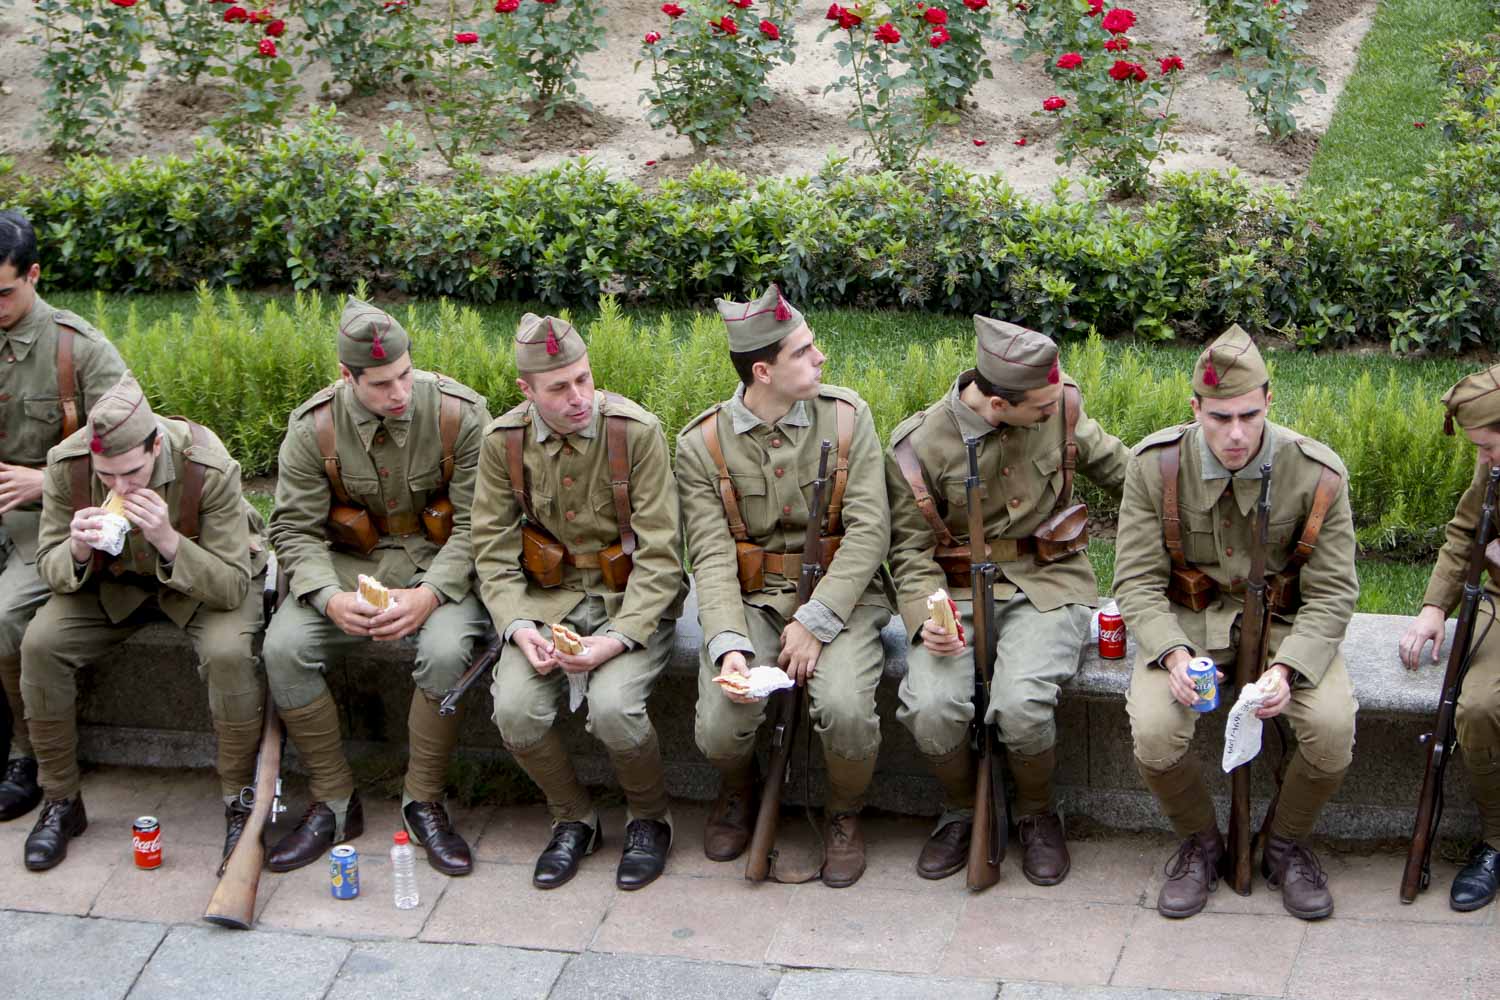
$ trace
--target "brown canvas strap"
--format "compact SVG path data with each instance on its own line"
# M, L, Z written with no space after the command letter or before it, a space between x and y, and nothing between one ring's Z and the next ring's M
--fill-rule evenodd
M525 426L504 428L503 435L508 471L513 497L527 519L534 524L540 524L531 505L529 491L526 485L523 459Z
M834 536L841 533L841 514L849 472L849 459L856 414L853 404L838 398L835 402L836 410L836 463L830 490L827 512L827 533Z
M182 492L180 500L177 530L181 535L197 540L199 533L199 516L205 478L204 466L193 458L191 449L206 447L209 441L208 433L204 427L185 418L173 417L187 422L191 435L191 446L185 457Z
M1064 385L1061 400L1065 431L1065 441L1062 459L1063 481L1059 496L1053 510L1055 515L1071 504L1072 491L1077 459L1076 427L1081 409L1081 395L1076 387Z
M622 551L626 554L632 554L637 546L636 536L631 525L631 508L629 490L629 482L631 465L628 441L628 418L617 416L607 416L605 421L606 429L606 447L612 492ZM618 400L623 398L604 392L605 398Z
M1163 527L1164 541L1173 565L1182 568L1188 567L1182 543L1179 497L1180 439L1161 449L1159 453L1159 464L1163 486Z
M719 438L718 427L718 411L708 416L700 425L702 437L710 458L716 466L718 490L732 536L738 542L747 542L749 538L747 528L741 515L738 502Z
M1288 561L1286 569L1297 569L1306 563L1315 550L1319 533L1328 513L1341 488L1342 476L1332 469L1325 466L1322 471L1314 493L1313 503L1295 550Z
M442 451L441 470L442 483L446 486L452 479L455 466L455 451L462 420L460 397L440 392L439 426Z
M58 392L63 414L62 437L70 436L80 428L80 422L76 399L77 393L74 356L75 338L74 330L58 322L57 327L58 336L56 358Z
M895 460L909 486L918 509L933 531L938 545L949 547L957 546L958 542L937 511L936 502L927 487L913 443L908 436L896 444L893 450Z
M353 502L343 483L337 454L336 433L334 425L330 398L318 404L312 411L317 443L327 477L335 496L340 503L349 504Z

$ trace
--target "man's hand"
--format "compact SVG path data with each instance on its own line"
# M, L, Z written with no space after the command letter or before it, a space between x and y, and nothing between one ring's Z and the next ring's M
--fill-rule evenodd
M602 665L625 651L625 645L618 639L611 636L581 636L580 640L584 647L584 652L577 654L568 654L557 650L555 657L558 665L569 674L587 673Z
M732 651L722 656L720 675L724 676L735 674L742 676L748 676L749 668L743 652L737 651ZM755 704L759 699L737 694L727 688L720 688L731 701L742 704Z
M551 642L542 636L537 629L530 627L518 628L512 635L511 641L522 653L537 673L544 676L560 666L559 655Z
M813 676L824 644L800 622L793 619L781 633L781 650L778 657L778 664L796 683L803 684Z
M175 560L182 537L173 526L167 502L149 487L128 491L121 496L127 521L140 530L145 540L153 546L164 560L170 562Z
M1277 684L1272 696L1255 712L1256 717L1263 720L1270 719L1280 714L1284 710L1290 699L1290 668L1283 664L1276 663L1270 666L1262 676L1261 682L1264 683L1265 677L1270 676L1276 678Z
M70 551L75 563L83 563L92 559L93 543L98 541L103 527L103 518L106 512L101 507L88 507L75 512L70 523Z
M360 599L356 593L348 592L340 592L331 598L325 607L325 615L341 630L350 636L367 637L371 635L371 623L377 612Z
M391 590L392 606L378 612L370 619L371 637L378 641L392 641L401 639L419 630L439 604L439 599L430 588L420 586L415 588Z
M1446 617L1440 607L1425 604L1421 611L1408 628L1399 642L1399 653L1402 664L1409 670L1415 670L1420 667L1425 646L1431 641L1431 662L1437 663L1444 638Z
M930 618L921 626L920 635L923 645L932 654L942 656L953 656L959 654L965 648L965 644L959 636L944 629Z
M1162 661L1169 671L1169 688L1174 699L1186 707L1193 708L1199 701L1197 690L1187 671L1192 658L1187 650L1180 647L1166 654ZM1224 678L1222 671L1216 671L1216 678L1221 684Z
M44 470L0 462L0 515L25 504L40 500L43 494Z

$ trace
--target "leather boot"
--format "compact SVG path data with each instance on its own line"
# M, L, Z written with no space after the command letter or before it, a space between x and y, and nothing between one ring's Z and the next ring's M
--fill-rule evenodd
M338 816L328 803L317 801L310 803L297 827L280 840L267 855L267 867L274 872L288 872L305 866L321 859L335 844L354 839L363 833L364 822L361 802L357 790L348 799L341 829Z
M66 857L68 840L82 834L87 828L87 816L80 793L71 798L49 800L45 803L37 820L25 843L24 853L26 869L34 871L44 871L59 865Z
M1224 841L1216 826L1188 836L1164 868L1167 879L1159 893L1158 910L1162 916L1170 918L1185 918L1197 914L1205 907L1209 894L1217 889L1220 875L1220 867L1225 851Z
M1471 854L1464 868L1455 876L1450 893L1450 905L1452 909L1462 912L1477 910L1489 904L1495 897L1500 884L1500 852L1486 842L1480 842Z
M1333 912L1333 899L1327 885L1327 876L1311 849L1304 843L1273 834L1268 839L1263 853L1262 872L1271 888L1280 888L1284 907L1293 916L1306 920L1323 919Z
M38 765L36 759L31 757L12 758L6 765L3 779L0 783L0 821L13 820L31 811L41 801L42 792L38 782Z
M626 827L625 844L617 870L616 887L628 891L637 890L652 882L662 874L672 841L672 829L666 821L638 818L630 821Z
M972 814L976 783L976 767L973 754L968 744L964 743L955 749L943 755L923 755L928 765L944 790L945 806L949 812L965 812L969 814L950 821L931 834L920 852L916 867L920 877L933 880L949 877L966 866L972 831Z
M972 819L965 818L949 822L930 835L920 853L916 866L919 876L926 879L935 880L946 878L966 867L972 832Z
M252 812L237 799L225 805L226 833L221 860L217 873L222 878L230 857L242 836L245 826Z
M759 780L755 761L752 757L744 762L720 763L715 765L720 771L720 791L705 822L704 851L708 859L721 862L733 860L740 856L748 846L757 809Z
M834 813L828 817L825 835L825 853L821 876L823 883L832 888L842 888L852 886L864 873L866 865L866 852L857 814L852 812Z
M555 889L573 878L583 857L594 852L603 842L602 823L592 827L587 823L575 821L566 821L555 824L550 841L536 862L533 879L534 887L541 889Z
M1070 856L1066 846L1063 826L1059 816L1055 811L1021 817L1017 822L1019 838L1023 847L1022 867L1024 876L1035 885L1044 886L1055 885L1063 881L1070 869Z
M405 828L413 840L425 849L428 862L438 872L451 876L467 875L472 871L473 863L469 845L452 827L445 805L438 801L418 802L405 803L402 811Z

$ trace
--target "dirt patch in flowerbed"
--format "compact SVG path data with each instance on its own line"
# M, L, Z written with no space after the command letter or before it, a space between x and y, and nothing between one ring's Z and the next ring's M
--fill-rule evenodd
M636 68L645 31L665 28L659 0L605 0L607 32L604 48L583 58L581 91L591 108L564 107L550 120L535 119L502 149L481 158L486 170L501 174L544 169L584 154L613 174L651 187L707 158L757 176L816 173L830 155L854 157L858 166L871 166L860 131L848 121L853 97L823 91L841 75L830 38L819 42L826 6L806 3L796 20L796 61L772 71L773 101L748 115L745 138L696 156L686 140L648 126L640 95L649 85L649 64ZM1128 4L1139 17L1131 36L1159 57L1177 53L1187 65L1173 108L1181 117L1173 136L1182 148L1166 157L1163 166L1176 169L1237 169L1253 183L1297 187L1328 123L1376 8L1376 0L1320 0L1310 5L1296 36L1327 84L1326 94L1310 94L1297 114L1303 132L1274 146L1259 134L1244 97L1232 81L1208 78L1226 57L1212 51L1203 28L1202 8L1195 0L1134 0ZM1044 194L1060 177L1083 178L1082 165L1069 169L1056 164L1057 125L1033 113L1054 90L1039 57L1017 63L1003 41L988 44L995 78L979 82L958 126L943 128L930 152L978 173L1001 174L1021 193ZM19 43L32 33L30 3L0 9L0 147L25 173L51 172L39 128L43 93L39 49ZM186 153L227 99L216 82L191 90L147 80L132 100L133 132L115 145L115 155ZM315 64L302 72L303 107L331 99L341 107L346 128L377 148L382 127L402 119L427 143L420 114L397 114L385 109L393 93L341 100L338 84L326 89L327 67ZM425 150L421 173L438 178L448 170L434 152ZM1002 8L994 11L1012 35L1021 28ZM750 25L761 15L753 8L744 12Z

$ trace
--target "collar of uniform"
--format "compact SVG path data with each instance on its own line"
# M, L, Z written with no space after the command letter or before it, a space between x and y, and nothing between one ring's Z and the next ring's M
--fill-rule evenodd
M727 405L735 433L742 435L766 423L751 410L744 402L745 387L742 383L736 390ZM798 400L778 422L783 426L800 428L810 426L811 422L808 413L806 400Z
M0 331L0 342L9 341L9 353L18 362L24 361L37 338L55 312L41 297L37 296L30 310L10 331Z
M148 485L157 491L176 480L176 473L174 451L168 430L159 419L157 425L158 439L162 441L162 446L155 460L151 478Z
M347 382L343 388L347 395L348 411L354 420L364 449L368 452L375 436L382 428L388 432L397 447L404 448L411 421L412 408L415 404L415 393L408 405L407 412L401 417L382 417L367 409L359 400Z
M998 429L973 411L961 398L962 391L973 379L975 372L971 370L958 375L949 391L947 400L951 416L956 423L962 439L983 438Z
M535 442L544 445L550 440L556 440L558 448L567 437L574 436L592 440L597 437L600 414L600 402L597 392L593 402L591 419L588 425L570 435L564 436L559 434L547 424L533 403L530 407L528 416L532 425Z

